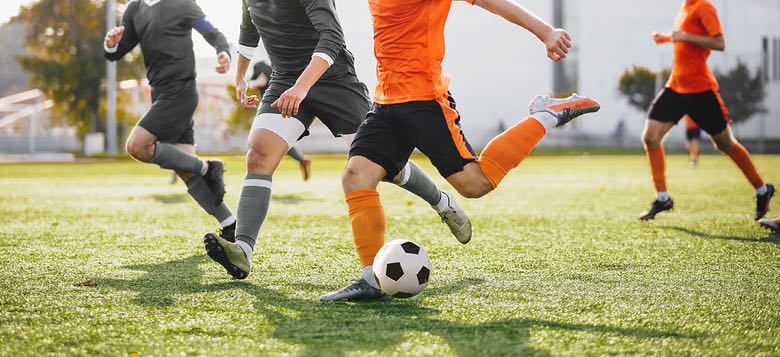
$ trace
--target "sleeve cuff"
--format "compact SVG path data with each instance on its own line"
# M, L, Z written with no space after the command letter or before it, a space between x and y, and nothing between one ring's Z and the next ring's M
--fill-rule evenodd
M104 51L107 53L114 53L116 52L118 48L118 44L111 48L110 48L106 46L105 41L104 44Z
M312 57L317 57L322 59L326 61L327 62L329 67L333 65L335 61L334 60L332 57L324 53L320 52L316 52L312 54Z
M237 50L238 53L247 59L251 60L253 58L255 51L256 47L251 47L239 44Z

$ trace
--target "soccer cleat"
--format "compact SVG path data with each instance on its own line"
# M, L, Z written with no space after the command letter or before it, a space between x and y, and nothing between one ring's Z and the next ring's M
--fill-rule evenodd
M319 301L387 301L392 299L392 297L386 294L381 290L373 287L364 279L360 279L355 281L351 284L337 291L331 292L321 297Z
M657 214L664 211L671 210L674 208L674 202L670 197L667 201L663 201L655 200L652 204L651 208L647 211L640 213L639 219L644 221L649 220L653 220Z
M306 181L310 178L311 174L311 160L309 159L305 159L301 162L300 166L302 173L304 182L305 181Z
M225 193L224 174L224 163L218 160L208 160L208 168L206 173L203 177L213 194L215 205L219 206L222 204Z
M600 104L594 100L587 97L582 97L575 93L567 98L551 98L548 96L536 96L531 102L529 110L532 115L537 113L544 112L550 113L557 118L557 122L556 127L563 126L575 118L584 114L596 112L600 110Z
M457 204L454 198L445 192L441 192L445 197L441 199L447 199L447 208L444 210L438 213L442 220L449 228L452 233L460 243L465 244L469 242L472 236L472 226L469 218L465 212Z
M688 165L690 169L693 169L697 168L698 164L698 160L696 159L692 159L694 160L690 160Z
M755 220L757 221L764 217L768 212L770 207L770 203L775 193L775 187L771 184L766 184L768 190L765 194L756 196L756 207Z
M773 220L768 219L762 220L759 222L761 226L766 228L772 231L773 234L780 234L780 218L777 218Z
M250 271L250 262L241 248L234 244L212 233L207 233L204 238L204 244L208 255L211 259L224 267L228 273L236 279L245 279L248 275Z
M223 227L218 231L219 237L220 237L225 240L232 243L235 243L235 238L236 224L235 222L229 226Z

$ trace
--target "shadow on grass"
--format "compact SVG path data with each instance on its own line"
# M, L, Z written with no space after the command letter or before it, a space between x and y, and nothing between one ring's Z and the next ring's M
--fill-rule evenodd
M676 226L660 226L657 228L666 229L670 229L693 236L703 238L745 242L752 243L771 243L776 245L780 245L780 236L776 235L771 235L766 238L757 239L752 237L743 237L726 235L709 233Z
M271 200L284 204L297 204L302 202L313 201L318 201L318 199L315 199L302 194L285 194L283 195L273 195Z
M173 204L186 202L188 199L188 195L181 193L176 193L174 194L154 194L150 196L154 199L159 202L167 204Z
M324 303L316 300L290 297L276 290L262 287L245 281L228 281L211 284L203 284L199 266L211 261L205 256L193 256L159 264L132 265L126 268L146 272L143 276L131 280L111 279L98 279L97 285L138 294L132 301L137 304L154 307L174 305L176 296L217 291L240 290L248 294L249 299L241 304L251 304L259 316L270 323L269 330L257 332L257 339L275 338L302 348L302 355L342 355L352 352L370 352L389 353L403 343L411 343L430 352L429 347L435 344L450 350L434 350L433 354L454 353L460 355L515 355L524 354L547 355L546 351L535 349L530 340L531 329L543 328L561 331L587 332L647 339L670 338L697 338L702 336L642 328L617 327L525 318L499 320L473 324L443 319L437 309L425 306L424 299L395 300L391 302L347 303ZM483 283L482 279L463 279L447 285L433 287L424 293L427 297L447 297L468 287ZM297 287L304 291L314 287L324 293L323 286L304 284ZM215 303L235 304L235 301L215 301Z

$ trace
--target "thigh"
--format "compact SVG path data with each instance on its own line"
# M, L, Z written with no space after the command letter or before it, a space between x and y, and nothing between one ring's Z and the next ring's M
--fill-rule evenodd
M686 109L681 99L681 94L675 92L669 88L665 88L658 94L651 105L648 114L648 118L656 121L675 124L679 122L686 113Z
M460 117L455 107L455 101L449 96L438 100L413 102L401 104L394 106L393 115L402 125L406 139L427 156L438 171L445 178L462 171L467 164L476 161L476 154L463 133L460 126Z
M685 98L685 102L687 111L692 120L697 124L700 129L711 135L715 135L724 131L730 123L729 113L719 93L712 91L688 95Z
M261 102L255 121L255 125L257 122L257 118L261 118L263 114L274 114L281 115L281 112L276 108L272 106L272 103L278 99L283 93L294 85L296 79L288 78L282 79L273 79L271 83L264 93ZM300 107L299 112L293 117L302 123L305 130L303 132L297 140L306 136L310 133L308 130L314 119L314 115L308 107L307 105L303 104Z
M362 156L383 168L386 174L385 179L390 180L398 174L405 165L414 148L412 144L406 140L388 116L387 106L374 104L363 123L358 129L351 146L349 154L350 159L357 156Z
M327 126L334 136L341 136L355 133L365 118L371 106L367 87L353 75L342 76L339 80L320 81L314 85L303 102L322 123Z

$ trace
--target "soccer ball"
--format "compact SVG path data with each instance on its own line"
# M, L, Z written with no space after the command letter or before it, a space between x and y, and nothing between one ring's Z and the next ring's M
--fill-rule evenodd
M416 295L427 287L432 269L432 264L425 250L415 243L408 240L395 240L385 244L376 255L373 266L375 278L381 289L387 294L397 298L408 298Z

